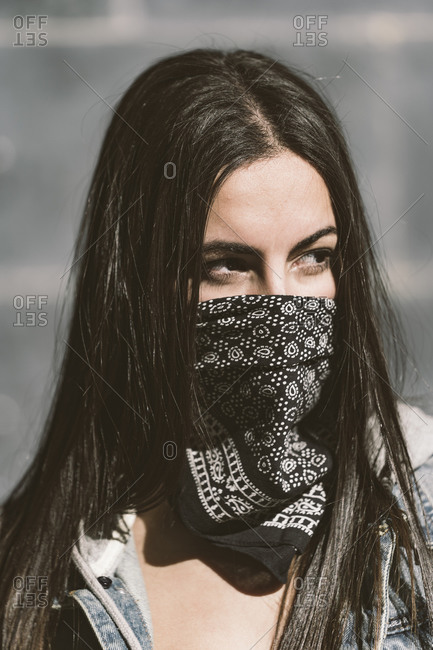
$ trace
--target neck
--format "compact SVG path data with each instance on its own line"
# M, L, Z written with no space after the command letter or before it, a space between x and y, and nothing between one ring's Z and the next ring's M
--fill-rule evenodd
M146 564L154 566L168 566L191 560L196 560L209 566L225 580L238 590L251 595L263 595L280 590L282 585L261 563L246 555L230 549L221 548L194 534L186 528L168 502L164 501L153 509L138 514L133 527L133 532L137 548L142 555Z

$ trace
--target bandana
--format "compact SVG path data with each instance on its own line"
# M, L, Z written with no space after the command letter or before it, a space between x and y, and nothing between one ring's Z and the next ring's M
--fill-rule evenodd
M198 309L195 370L199 400L201 427L207 434L208 442L196 440L187 449L180 489L174 506L184 525L195 534L221 547L233 549L257 559L282 583L287 582L287 573L295 553L303 553L324 512L326 493L322 480L332 469L332 455L321 439L301 431L298 426L301 420L317 403L325 380L330 374L336 306L332 299L281 295L238 295L199 302Z

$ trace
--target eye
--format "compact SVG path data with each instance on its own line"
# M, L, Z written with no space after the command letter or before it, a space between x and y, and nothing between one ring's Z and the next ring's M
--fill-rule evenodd
M305 275L313 275L318 274L330 268L334 257L334 249L317 249L309 251L296 260L294 264L295 268L299 268Z
M243 273L248 270L249 266L247 262L241 258L229 257L231 258L226 257L213 260L203 261L202 267L203 275L203 280L210 283L221 284L227 281L239 273Z

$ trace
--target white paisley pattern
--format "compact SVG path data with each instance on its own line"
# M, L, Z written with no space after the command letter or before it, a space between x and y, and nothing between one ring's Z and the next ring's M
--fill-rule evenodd
M332 455L327 447L311 437L301 434L297 425L318 401L323 385L330 372L333 346L336 305L332 299L279 295L242 295L208 300L198 305L196 374L200 390L203 423L212 441L211 448L198 443L187 450L186 475L177 505L182 519L196 533L216 539L222 546L228 521L256 529L258 534L266 536L271 529L284 531L284 539L301 550L312 535L324 511L326 493L321 480L332 469Z

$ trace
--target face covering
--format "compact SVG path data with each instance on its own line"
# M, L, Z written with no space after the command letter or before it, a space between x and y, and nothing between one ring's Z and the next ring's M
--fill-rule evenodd
M198 302L198 309L195 368L199 400L201 425L211 443L195 441L187 449L175 509L183 523L190 531L220 547L232 549L257 559L282 583L287 582L287 573L295 553L303 553L324 512L326 492L323 480L333 468L332 453L319 438L300 431L299 422L317 404L323 385L331 370L336 305L332 299L281 295L238 295Z

